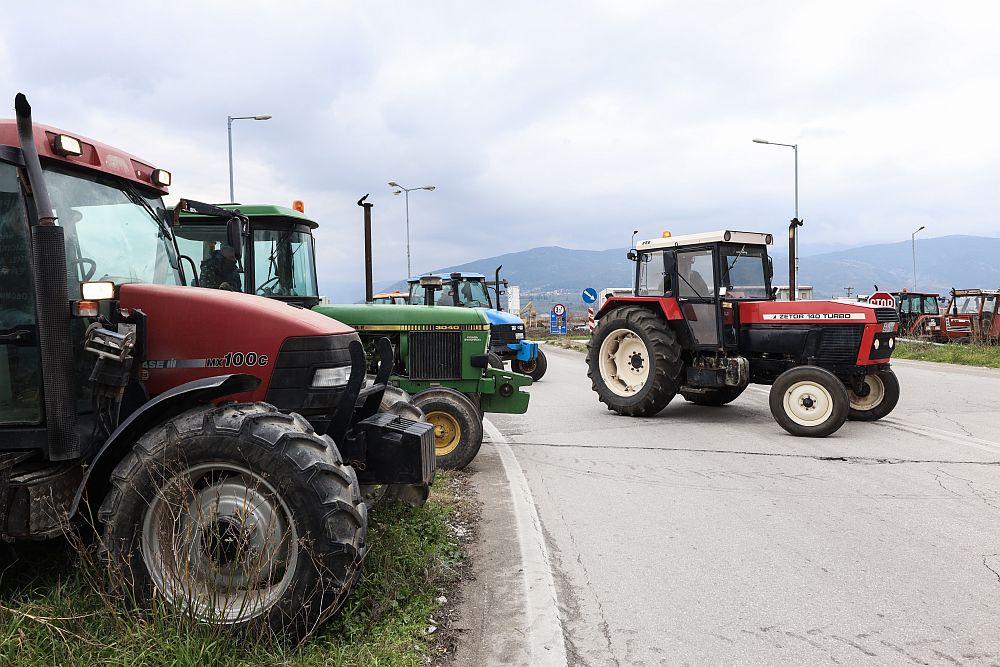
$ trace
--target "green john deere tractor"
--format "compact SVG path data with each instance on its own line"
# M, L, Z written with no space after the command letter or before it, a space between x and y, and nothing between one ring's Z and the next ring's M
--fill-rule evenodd
M368 304L321 304L317 284L313 233L319 225L297 210L273 205L210 205L181 199L174 211L174 228L182 260L195 269L201 287L228 289L261 295L321 313L353 327L362 339L373 370L380 361L375 341L386 336L392 342L395 358L391 382L412 396L412 404L420 408L435 428L437 467L461 469L471 462L479 451L483 437L482 417L487 412L522 414L527 410L529 394L521 390L532 383L529 376L490 367L488 357L490 326L487 317L479 310L453 307ZM229 227L239 227L245 239L239 258L225 244Z

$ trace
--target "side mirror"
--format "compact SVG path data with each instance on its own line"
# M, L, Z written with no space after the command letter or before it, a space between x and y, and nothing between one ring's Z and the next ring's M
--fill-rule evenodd
M242 242L243 238L242 221L241 217L231 217L227 223L227 244L233 248L237 258L242 258Z
M773 267L773 261L769 255L767 258L767 264L768 278L769 280L773 279L774 272Z
M632 249L627 254L627 258L631 261L636 261L637 259L637 254L636 250Z

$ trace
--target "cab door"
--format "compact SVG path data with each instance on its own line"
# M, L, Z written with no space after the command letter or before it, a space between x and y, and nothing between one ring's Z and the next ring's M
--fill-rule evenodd
M677 299L695 345L700 349L719 348L721 338L717 273L716 268L717 264L714 247L676 250L676 280L675 284Z
M41 423L41 376L37 337L31 262L30 230L15 165L0 160L0 425L32 425Z

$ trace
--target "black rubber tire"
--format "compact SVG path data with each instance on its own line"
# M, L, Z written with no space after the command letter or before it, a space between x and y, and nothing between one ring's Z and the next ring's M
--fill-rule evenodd
M805 365L790 369L778 376L771 388L769 398L769 407L774 418L780 426L793 435L804 437L825 437L837 431L847 419L849 407L849 399L846 387L833 373L821 367ZM805 425L795 422L786 412L784 406L784 395L798 382L810 382L821 386L829 394L831 401L831 413L825 420L814 425Z
M113 582L138 605L171 601L156 589L143 556L143 524L154 498L166 498L171 481L200 465L237 465L251 472L271 486L286 507L300 545L291 579L275 600L253 617L225 625L254 637L269 636L301 640L337 613L357 578L366 551L367 509L361 500L355 470L344 464L332 438L317 435L302 416L282 413L272 406L258 402L194 408L145 433L111 475L111 488L100 507L99 518L104 527L103 551Z
M617 309L603 316L594 332L587 354L588 374L600 401L619 414L628 416L649 417L661 412L679 391L683 372L682 349L675 333L664 318L650 309L634 306L629 306ZM635 333L645 346L651 368L646 383L634 396L622 397L610 390L600 372L599 355L605 340L611 333L625 328Z
M881 382L884 392L882 400L876 405L864 410L851 407L848 414L848 419L854 421L876 421L888 415L896 407L900 394L900 386L894 372L890 370L884 370L865 377L872 377ZM857 395L849 387L848 392L849 399L854 400Z
M475 457L481 448L483 437L482 415L476 405L464 394L449 388L433 388L422 391L413 397L413 404L424 412L429 422L434 423L436 419L435 413L443 413L451 417L458 429L458 441L452 450L444 454L438 453L436 457L437 468L458 470L467 466ZM439 427L435 423L435 437L439 437Z
M488 364L491 367L497 369L504 370L504 363L502 359L495 353L489 352L487 356Z
M679 391L685 400L694 404L704 406L719 407L728 404L740 396L745 390L747 385L737 387L727 387L696 390L683 388Z
M512 371L531 377L533 382L539 381L544 375L547 369L547 360L541 348L539 347L537 356L533 361L525 362L516 359L512 361Z

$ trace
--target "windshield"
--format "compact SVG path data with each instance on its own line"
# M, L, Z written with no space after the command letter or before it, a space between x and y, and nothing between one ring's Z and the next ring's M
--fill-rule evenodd
M939 307L937 298L934 296L923 296L923 314L939 314Z
M313 238L311 234L292 230L279 230L255 229L253 233L254 259L255 293L267 296L279 296L314 297L318 296L318 288L316 283Z
M435 305L467 307L492 307L486 289L485 280L471 280L445 281L443 288L435 292ZM424 290L417 282L410 283L410 304L417 305L425 305Z
M65 229L69 290L70 298L80 299L80 283L87 281L112 281L118 284L129 283L180 284L177 261L172 241L166 227L163 202L159 196L141 192L132 183L102 175L65 171L52 168L46 170L45 180L59 225Z
M765 263L765 252L762 247L744 246L738 247L734 246L721 248L721 260L722 275L721 286L726 288L726 297L734 299L768 299Z

